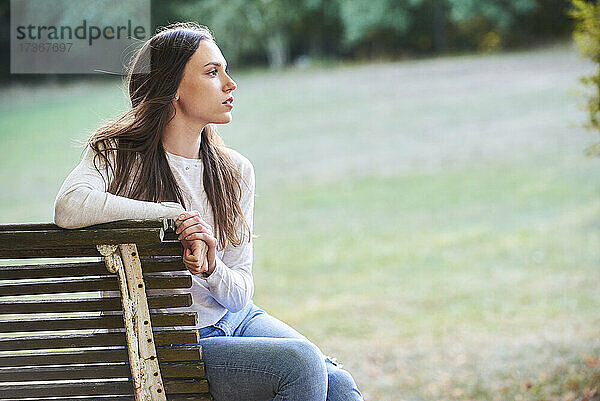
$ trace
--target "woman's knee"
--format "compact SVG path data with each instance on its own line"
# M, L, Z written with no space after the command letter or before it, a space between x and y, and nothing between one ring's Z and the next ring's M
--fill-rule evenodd
M202 340L203 347L205 347L204 359L206 364L208 377L214 398L219 400L256 399L278 399L325 401L327 390L327 368L321 353L317 347L308 341L299 339L247 337L215 337Z
M358 401L363 399L361 394L358 390L356 383L350 373L333 364L327 364L328 378L328 384L327 401L348 400Z
M314 374L321 375L326 379L327 369L322 354L318 347L306 340L298 339L285 339L286 347L284 348L282 357L295 369L305 374L311 372Z
M297 339L282 339L283 345L279 350L279 358L285 366L282 370L285 371L281 385L278 390L276 399L304 400L317 401L326 401L327 385L327 370L325 362L319 349L309 341Z

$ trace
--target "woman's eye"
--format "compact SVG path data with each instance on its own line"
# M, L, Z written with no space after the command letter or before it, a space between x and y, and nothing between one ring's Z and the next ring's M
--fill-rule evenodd
M215 75L219 72L217 71L219 70L215 69L211 71L207 74L213 74ZM227 69L226 68L225 72L228 76L229 74L229 69Z

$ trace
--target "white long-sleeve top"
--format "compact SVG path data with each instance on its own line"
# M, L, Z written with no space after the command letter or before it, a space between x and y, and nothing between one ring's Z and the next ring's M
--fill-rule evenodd
M55 201L54 214L54 223L64 228L78 228L96 224L128 219L144 219L175 218L185 209L177 203L169 202L156 203L136 200L107 193L109 179L104 171L103 164L99 164L100 172L94 167L94 151L88 147L82 161L68 176L61 187ZM233 247L229 242L223 250L217 249L216 268L210 276L203 278L198 275L192 275L192 287L179 292L191 292L194 304L189 308L177 308L170 311L195 311L198 316L198 328L214 324L229 310L233 312L239 311L251 300L254 289L252 271L253 245L246 232L242 244ZM214 231L214 221L211 207L203 187L203 165L200 159L190 159L166 152L167 160L186 201L187 210L197 210ZM253 166L249 160L234 150L225 148L242 176L240 206L246 220L252 231L254 201L255 179ZM182 264L182 274L191 275ZM244 233L239 226L239 234Z

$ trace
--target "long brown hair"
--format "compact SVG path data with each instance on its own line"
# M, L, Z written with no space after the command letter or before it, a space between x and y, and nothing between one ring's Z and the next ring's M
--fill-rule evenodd
M214 40L208 28L194 23L176 23L163 28L143 45L131 63L126 81L132 107L121 116L99 128L88 140L88 145L97 153L93 161L99 172L98 161L103 165L108 177L114 176L107 186L108 192L135 199L154 202L169 201L177 202L186 207L186 202L169 166L161 140L161 136L167 124L176 115L172 102L182 77L185 65L197 49L201 40ZM235 246L241 244L246 231L250 242L251 232L240 206L241 188L241 175L226 152L223 142L211 123L203 128L199 156L203 164L203 185L212 209L220 249L228 242ZM242 231L235 228L241 225Z

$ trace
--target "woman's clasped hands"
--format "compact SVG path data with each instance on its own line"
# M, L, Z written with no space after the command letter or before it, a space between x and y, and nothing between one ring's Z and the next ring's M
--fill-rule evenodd
M183 262L187 269L193 274L202 274L207 277L213 272L216 266L216 249L217 241L214 236L212 228L202 219L197 211L189 211L179 215L175 221L177 226L176 231L178 238L182 243L184 247Z

